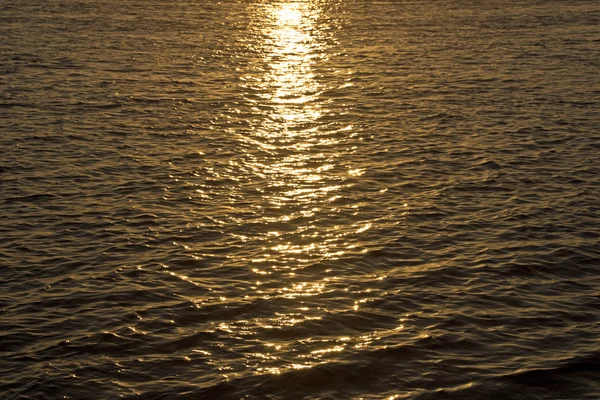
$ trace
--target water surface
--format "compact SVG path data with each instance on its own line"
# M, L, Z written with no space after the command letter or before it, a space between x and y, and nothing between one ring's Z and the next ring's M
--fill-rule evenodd
M31 0L0 3L0 188L0 394L3 399L351 399L599 399L600 381L600 155L599 114L600 6L596 1L360 1L324 0L286 1L191 1L72 0L57 2Z

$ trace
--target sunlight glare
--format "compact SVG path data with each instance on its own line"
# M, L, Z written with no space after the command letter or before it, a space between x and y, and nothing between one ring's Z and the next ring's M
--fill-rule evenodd
M284 4L276 13L277 17L277 21L279 25L299 25L302 21L302 12L298 8L298 4L291 3L289 4Z

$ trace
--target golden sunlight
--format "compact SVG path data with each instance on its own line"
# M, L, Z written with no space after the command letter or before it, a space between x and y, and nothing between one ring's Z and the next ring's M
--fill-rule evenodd
M319 115L313 107L286 107L285 105L301 105L315 99L318 87L311 69L311 65L314 54L313 48L315 40L310 33L314 28L306 10L301 9L299 3L291 3L282 5L274 11L274 25L270 35L273 45L272 52L270 56L271 63L270 84L274 90L272 99L275 103L284 105L278 108L280 118L288 125L295 122L315 120Z
M289 3L281 5L281 8L276 11L277 16L279 25L298 25L302 20L302 13L299 9L299 3Z

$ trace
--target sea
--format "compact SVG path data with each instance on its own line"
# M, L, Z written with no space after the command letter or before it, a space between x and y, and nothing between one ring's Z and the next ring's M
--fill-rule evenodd
M0 5L0 399L297 400L377 399L388 400L600 400L600 1L589 0L1 0Z

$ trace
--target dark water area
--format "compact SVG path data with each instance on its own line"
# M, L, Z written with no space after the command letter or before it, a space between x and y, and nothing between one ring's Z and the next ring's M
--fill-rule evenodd
M3 0L0 9L0 399L16 399L600 399L600 3L594 0L386 1L333 0L265 1Z

